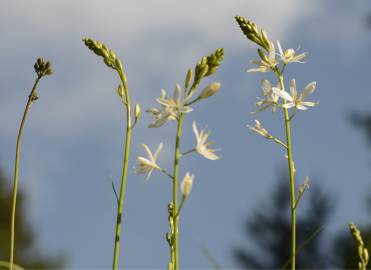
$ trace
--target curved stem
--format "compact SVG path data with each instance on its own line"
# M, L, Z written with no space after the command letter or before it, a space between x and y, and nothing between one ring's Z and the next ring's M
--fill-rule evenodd
M14 252L15 227L16 206L17 196L18 185L19 171L19 164L20 152L21 140L23 132L24 125L31 105L34 100L35 100L36 96L35 92L38 84L42 76L38 76L34 84L30 94L24 111L19 130L16 145L16 154L15 161L14 178L13 187L12 200L11 223L10 251L9 266L9 270L13 270Z
M173 175L174 179L173 184L173 202L175 211L177 211L178 207L178 200L177 196L178 192L178 179L179 163L179 159L181 155L180 150L180 140L181 136L184 117L184 113L181 113L178 120L178 124L176 136L175 152L174 161L174 170ZM178 220L179 220L178 216L177 216L174 211L173 219L174 229L174 233L173 237L174 241L173 247L174 251L174 269L177 270L179 269L179 259L178 226Z
M291 207L291 270L295 270L296 266L296 206L295 190L294 173L295 175L294 169L294 165L292 153L291 133L291 129L289 113L287 108L283 108L284 114L285 123L286 139L287 152L288 160L288 164L290 180L290 185ZM285 91L282 73L276 72L278 78L281 89Z
M131 115L130 98L128 88L126 82L125 76L121 70L118 70L119 75L122 82L125 93L126 113L126 134L124 150L124 155L121 181L120 190L117 213L114 246L113 268L114 270L118 269L119 255L120 245L121 229L123 208L125 193L127 178L127 173L129 156L130 152L131 136L132 127L131 129Z

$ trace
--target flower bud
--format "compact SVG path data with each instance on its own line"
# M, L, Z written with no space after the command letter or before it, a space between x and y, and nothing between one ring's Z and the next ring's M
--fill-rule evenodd
M120 97L121 98L123 99L125 95L124 90L121 84L120 84L117 89L118 90L116 90L118 94Z
M141 110L139 104L136 104L134 110L135 122L137 122L141 115Z
M187 89L189 86L191 82L193 75L192 69L189 69L186 76L185 83L185 88Z
M183 179L180 187L182 195L185 197L188 197L192 189L194 177L194 175L192 175L188 172L187 172Z
M257 49L259 55L261 59L261 60L266 61L268 62L268 58L267 57L259 47L258 50Z
M215 94L215 93L219 91L221 84L218 82L213 82L204 88L204 89L199 96L198 99L205 99Z

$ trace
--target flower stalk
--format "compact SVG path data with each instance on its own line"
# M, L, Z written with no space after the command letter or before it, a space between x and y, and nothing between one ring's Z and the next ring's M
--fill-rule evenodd
M295 181L294 176L295 178L295 173L293 157L292 153L291 130L291 123L288 108L283 108L285 124L286 140L287 155L289 175L290 179L290 188L291 210L291 269L294 270L296 269L296 195ZM285 90L283 76L281 72L276 68L276 72L281 89Z
M313 93L316 87L316 82L311 82L305 87L301 93L297 92L295 79L291 79L290 90L290 94L285 91L283 73L289 63L303 63L307 53L298 54L295 50L291 48L284 51L279 41L277 41L277 45L279 52L277 59L276 54L275 44L269 40L265 31L261 29L259 30L254 23L240 16L236 16L235 18L245 36L251 41L258 45L258 55L260 59L251 61L251 62L259 67L250 69L247 72L272 72L276 75L278 82L278 87L273 87L267 79L262 80L263 98L259 98L259 101L254 104L260 108L255 113L265 110L271 107L273 113L279 108L283 110L285 128L286 144L285 144L271 134L262 126L258 120L255 120L256 123L254 127L249 126L249 129L262 136L279 144L285 148L288 165L290 190L291 212L291 269L295 270L296 266L296 209L301 198L307 186L307 177L304 185L299 188L298 197L296 199L295 174L296 172L293 159L293 151L291 135L291 122L295 115L297 110L305 110L318 104L318 102L306 101L307 96Z
M198 131L195 121L193 124L193 130L195 134L197 142L195 147L188 151L182 153L180 146L185 114L194 110L190 105L207 99L216 94L220 88L220 82L214 82L205 87L197 97L193 99L193 96L201 82L204 78L214 74L220 65L224 55L224 49L217 49L214 53L203 57L197 63L194 70L190 69L187 72L184 84L184 89L177 83L175 87L173 97L168 97L166 90L161 90L160 97L156 99L162 108L152 108L145 110L153 116L153 121L150 123L149 128L157 128L162 126L169 121L176 121L177 125L175 142L173 166L173 173L172 175L156 163L157 156L159 151L157 149L154 156L150 150L146 150L149 159L142 157L137 158L139 165L138 173L147 175L147 181L153 169L161 172L172 179L172 200L168 204L168 219L170 230L166 235L166 239L169 245L170 255L168 266L169 270L179 270L179 232L178 228L180 213L184 206L186 199L189 195L192 189L194 175L187 172L180 184L179 179L179 166L180 158L188 154L195 152L211 160L215 160L219 158L215 153L215 149L208 147L213 143L208 140L209 132L205 130ZM182 197L180 203L178 198L179 186Z
M126 76L123 70L122 64L119 58L117 57L115 52L100 42L85 37L83 40L86 46L98 56L102 57L104 62L108 67L113 69L117 72L121 82L117 90L116 90L120 98L126 109L126 120L125 137L122 172L118 202L116 221L116 225L114 242L113 263L112 269L118 269L120 249L120 244L122 221L123 210L127 179L127 174L131 143L132 128L137 122L140 116L140 109L139 105L135 105L134 116L134 122L132 121L131 114L131 106L129 90L127 84Z
M173 218L174 231L173 238L173 249L174 255L173 253L174 260L173 264L175 269L179 269L179 248L178 225L179 218L178 211L178 193L179 161L180 156L181 158L180 145L180 141L181 137L184 118L184 113L180 113L178 121L176 136L175 149L174 156L173 189L173 205L175 210L173 213Z
M39 83L42 77L53 74L53 71L50 62L45 62L43 58L38 58L34 66L35 71L37 75L36 79L33 86L28 98L20 125L17 138L16 147L14 174L13 186L12 199L11 222L10 250L9 265L9 269L13 270L14 264L14 257L15 235L15 224L16 208L18 187L19 177L19 167L20 153L21 141L23 133L24 126L32 103L39 99L38 98L36 91Z

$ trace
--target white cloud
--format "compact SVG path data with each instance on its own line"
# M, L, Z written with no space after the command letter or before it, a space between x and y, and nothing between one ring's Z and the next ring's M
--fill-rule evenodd
M40 110L35 110L34 128L63 136L76 132L79 127L81 131L99 121L117 121L119 105L114 103L113 95L105 97L102 92L112 91L118 81L102 72L104 68L102 62L88 52L82 44L81 38L86 35L101 40L116 50L127 65L129 81L134 89L134 99L148 105L158 93L159 87L167 87L171 82L171 87L188 68L203 55L209 53L218 47L226 47L226 54L249 47L249 43L245 41L233 18L236 13L250 18L268 30L272 38L284 38L298 19L318 9L318 1L302 2L298 4L294 1L280 1L279 6L275 0L267 1L170 1L88 1L42 1L22 2L22 6L16 1L9 2L0 11L1 34L9 38L3 40L1 46L10 49L8 58L13 60L13 65L24 64L24 59L34 59L37 54L51 55L56 71L52 78L45 78L52 81L58 76L62 78L55 83L48 85L47 93L40 94ZM0 124L9 130L19 113L13 102L21 102L15 96L2 91L2 96L9 94L9 98L0 100L1 113L13 116L0 120ZM151 81L164 81L161 86ZM68 70L68 65L74 66ZM63 70L58 69L62 65ZM10 81L6 84L15 83Z

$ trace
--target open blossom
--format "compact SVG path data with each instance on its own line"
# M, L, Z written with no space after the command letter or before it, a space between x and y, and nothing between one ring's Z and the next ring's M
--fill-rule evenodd
M277 41L278 51L279 49L279 55L282 61L286 64L294 62L301 63L306 63L303 61L307 54L306 52L302 53L297 55L294 49L292 48L287 49L284 53L281 46L281 45L279 41Z
M154 118L154 120L150 123L149 128L157 128L163 125L169 120L175 120L175 119L170 112L169 112L167 107L163 105L162 104L160 109L156 108L151 108L147 110L146 111L146 112L151 113ZM160 99L166 99L167 97L166 91L162 89L160 93Z
M188 197L192 189L194 179L194 175L187 172L182 181L180 186L181 194L186 197Z
M208 147L214 142L208 141L207 140L210 133L209 131L202 130L199 132L196 125L196 122L193 122L193 125L192 125L194 133L196 137L197 143L195 149L197 152L206 158L211 160L215 160L219 159L219 155L218 157L215 153L216 149L212 149Z
M271 133L270 135L269 133L261 124L258 120L254 120L255 122L255 126L249 126L248 124L248 128L252 131L266 138L271 139L272 137Z
M179 84L178 85L177 83L174 91L173 98L160 97L157 100L161 105L165 107L168 112L174 117L177 117L178 113L187 113L193 110L190 106L187 106L190 96L182 98L182 89Z
M287 93L287 92L278 88L273 87L272 90L280 97L286 101L287 102L281 106L285 108L290 108L295 107L300 110L307 110L307 107L312 107L318 104L317 102L304 101L306 97L314 92L316 87L316 82L312 82L308 84L300 94L297 93L296 82L293 78L290 85L290 89L291 95Z
M277 66L278 63L275 58L276 56L275 48L273 43L271 42L270 44L268 56L264 55L262 51L261 54L261 60L252 60L251 63L255 64L259 67L250 69L249 68L248 72L267 72L273 69Z
M273 90L272 92L272 87L269 81L265 79L261 81L262 87L262 93L264 97L264 99L257 98L260 100L254 104L259 107L261 107L254 113L262 111L270 107L272 107L272 112L275 112L277 108L277 104L279 97Z
M160 168L156 163L158 156L162 149L163 145L161 142L153 155L151 151L149 148L146 144L142 144L142 146L146 153L148 158L141 157L137 157L137 160L139 164L139 168L137 169L137 173L142 174L146 174L146 180L148 180L151 175L153 170L157 169L161 169Z

